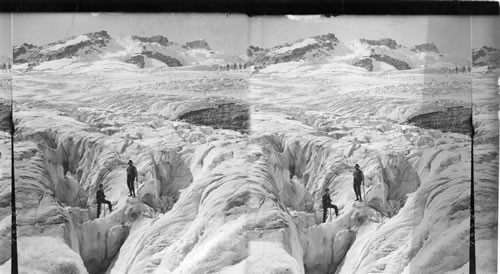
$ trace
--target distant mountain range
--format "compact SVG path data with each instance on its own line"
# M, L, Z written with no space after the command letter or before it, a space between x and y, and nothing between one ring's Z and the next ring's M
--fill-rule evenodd
M34 66L45 62L70 58L79 61L112 60L133 64L141 68L161 66L175 67L197 65L222 65L236 63L245 63L259 67L288 62L339 62L364 68L368 71L373 71L389 69L405 70L421 68L434 68L440 70L457 66L479 66L500 67L500 50L488 47L475 49L472 54L472 60L443 53L438 48L434 43L426 43L407 47L390 38L385 38L377 40L361 39L352 41L342 41L332 33L303 39L266 49L255 46L248 47L246 56L236 56L212 50L206 41L202 39L181 44L171 41L165 36L159 35L148 37L143 37L134 35L118 39L111 37L105 30L71 37L67 39L40 46L25 43L14 47L13 52L14 64L28 64Z
M471 61L467 59L441 53L435 44L431 43L420 44L409 48L397 43L394 39L387 38L376 40L361 39L353 41L344 42L340 40L332 33L324 35L311 37L306 39L301 39L294 42L281 45L268 49L264 49L254 46L250 46L247 51L254 64L264 66L293 61L304 61L317 62L322 60L339 61L364 68L369 71L377 70L381 68L403 70L428 67L442 68L458 66L470 66Z
M25 43L14 47L13 52L14 64L21 64L28 63L32 66L45 62L67 58L75 58L79 60L86 61L108 59L112 59L134 64L141 68L153 66L165 65L171 67L205 64L203 65L234 63L244 61L244 57L225 54L225 53L212 50L206 41L202 40L198 40L180 44L170 41L166 37L159 35L149 37L133 36L117 39L113 38L105 31L89 33L71 37L67 39L40 46Z

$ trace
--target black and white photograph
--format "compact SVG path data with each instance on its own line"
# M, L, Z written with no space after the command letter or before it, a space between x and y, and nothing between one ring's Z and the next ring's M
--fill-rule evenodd
M0 14L0 35L3 39L0 39L0 262L1 268L0 273L11 273L10 261L11 257L11 244L12 217L14 216L12 211L13 205L12 193L13 186L11 174L12 166L11 161L12 144L11 123L12 119L11 114L12 86L11 77L12 56L11 29L11 19L10 14Z
M248 16L244 14L158 13L95 13L1 13L0 17L2 40L0 47L0 273L10 273L13 262L18 265L19 273L116 274L234 274L473 273L497 273L497 261L500 34L499 16L458 16L344 15L331 17L312 15ZM11 241L16 243L17 254L12 254Z

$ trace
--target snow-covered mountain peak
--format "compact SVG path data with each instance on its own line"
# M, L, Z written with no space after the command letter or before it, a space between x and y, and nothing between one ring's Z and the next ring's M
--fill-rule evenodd
M247 50L247 55L252 58L252 62L256 65L260 66L264 66L272 64L296 61L312 60L320 57L323 59L335 56L344 55L350 52L350 50L346 48L334 34L329 33L324 35L315 36L276 46L269 49L264 49L254 46L250 46Z
M76 36L70 37L70 38L51 43L43 47L40 52L43 53L48 53L61 50L65 51L70 55L74 48L77 50L86 47L96 46L100 48L106 47L112 38L107 32L103 30L103 31L88 33Z
M65 58L69 58L77 56L81 57L86 56L90 56L98 54L104 51L112 39L110 35L105 30L97 32L88 33L53 42L43 46L37 46L25 43L19 46L14 47L13 54L15 63L37 63Z
M314 36L309 38L302 39L289 43L288 43L274 47L271 49L270 53L283 53L296 50L299 51L302 49L308 50L313 49L323 48L328 50L332 50L335 45L339 43L338 39L333 33L329 33L325 35Z

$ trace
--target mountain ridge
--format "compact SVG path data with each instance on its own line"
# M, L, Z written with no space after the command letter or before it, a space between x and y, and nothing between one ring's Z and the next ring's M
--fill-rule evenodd
M263 67L279 63L283 63L294 61L317 62L320 58L343 62L351 65L365 68L368 71L373 71L375 67L380 67L379 62L387 69L388 65L396 70L405 70L421 68L433 68L444 71L446 67L463 66L469 66L470 60L442 53L433 42L428 42L415 45L411 47L404 46L392 38L370 39L361 38L353 41L342 41L333 34L329 34L300 39L293 42L286 43L266 49L252 45L247 48L247 55L256 66ZM327 44L323 43L326 40L331 42Z
M14 64L27 64L28 67L33 67L44 62L64 59L69 58L75 58L82 61L89 61L103 59L116 59L122 62L136 65L140 68L159 66L164 66L173 67L206 64L207 65L222 64L240 62L244 62L241 57L235 56L212 50L206 41L202 39L191 41L181 44L170 40L165 36L161 35L145 36L132 35L124 38L115 38L109 35L107 31L103 30L98 32L93 32L69 37L65 39L39 46L37 45L25 43L13 47Z
M130 35L124 38L114 38L106 30L96 32L87 33L42 45L37 45L25 43L13 47L13 62L18 65L23 64L32 67L44 62L72 58L76 61L90 61L110 58L125 63L133 64L140 68L160 66L173 67L196 65L207 65L212 66L239 63L245 63L259 67L264 67L280 63L295 62L340 62L350 65L364 68L368 71L382 69L406 70L424 68L432 68L444 71L447 67L464 66L482 66L487 65L495 68L499 67L500 59L499 51L490 47L483 47L472 52L473 61L441 52L432 41L411 46L406 46L389 37L378 39L368 39L362 38L351 41L344 41L340 39L333 33L313 36L267 48L251 45L247 48L246 55L242 56L231 55L223 52L213 50L204 38L183 43L177 43L160 34L149 36Z

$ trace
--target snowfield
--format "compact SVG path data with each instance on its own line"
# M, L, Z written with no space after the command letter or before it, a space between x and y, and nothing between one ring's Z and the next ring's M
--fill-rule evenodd
M474 162L477 273L496 273L498 174L498 83L496 78L478 73L453 75L424 73L422 69L399 71L385 64L376 64L374 72L340 62L290 62L267 66L259 71L210 71L197 66L173 68L152 62L145 68L109 59L94 61L63 59L44 63L26 72L16 65L12 80L14 101L16 192L20 273L159 273L468 273L470 229L471 167ZM206 124L212 111L229 108L232 121L239 119L234 111L241 109L249 111L249 130L235 130ZM137 198L128 197L125 170L129 159L134 160L139 174ZM357 162L365 173L364 202L357 202L352 187L352 171ZM321 197L327 186L340 214L322 223ZM114 210L96 218L95 192L101 182ZM0 241L10 241L8 206L2 204L0 220ZM471 112L475 134L473 156L471 136L457 131ZM9 271L11 255L5 250L0 257L0 271ZM8 140L2 137L2 168L7 161ZM452 109L456 115L451 122L443 118ZM0 195L10 195L10 188L0 188Z

